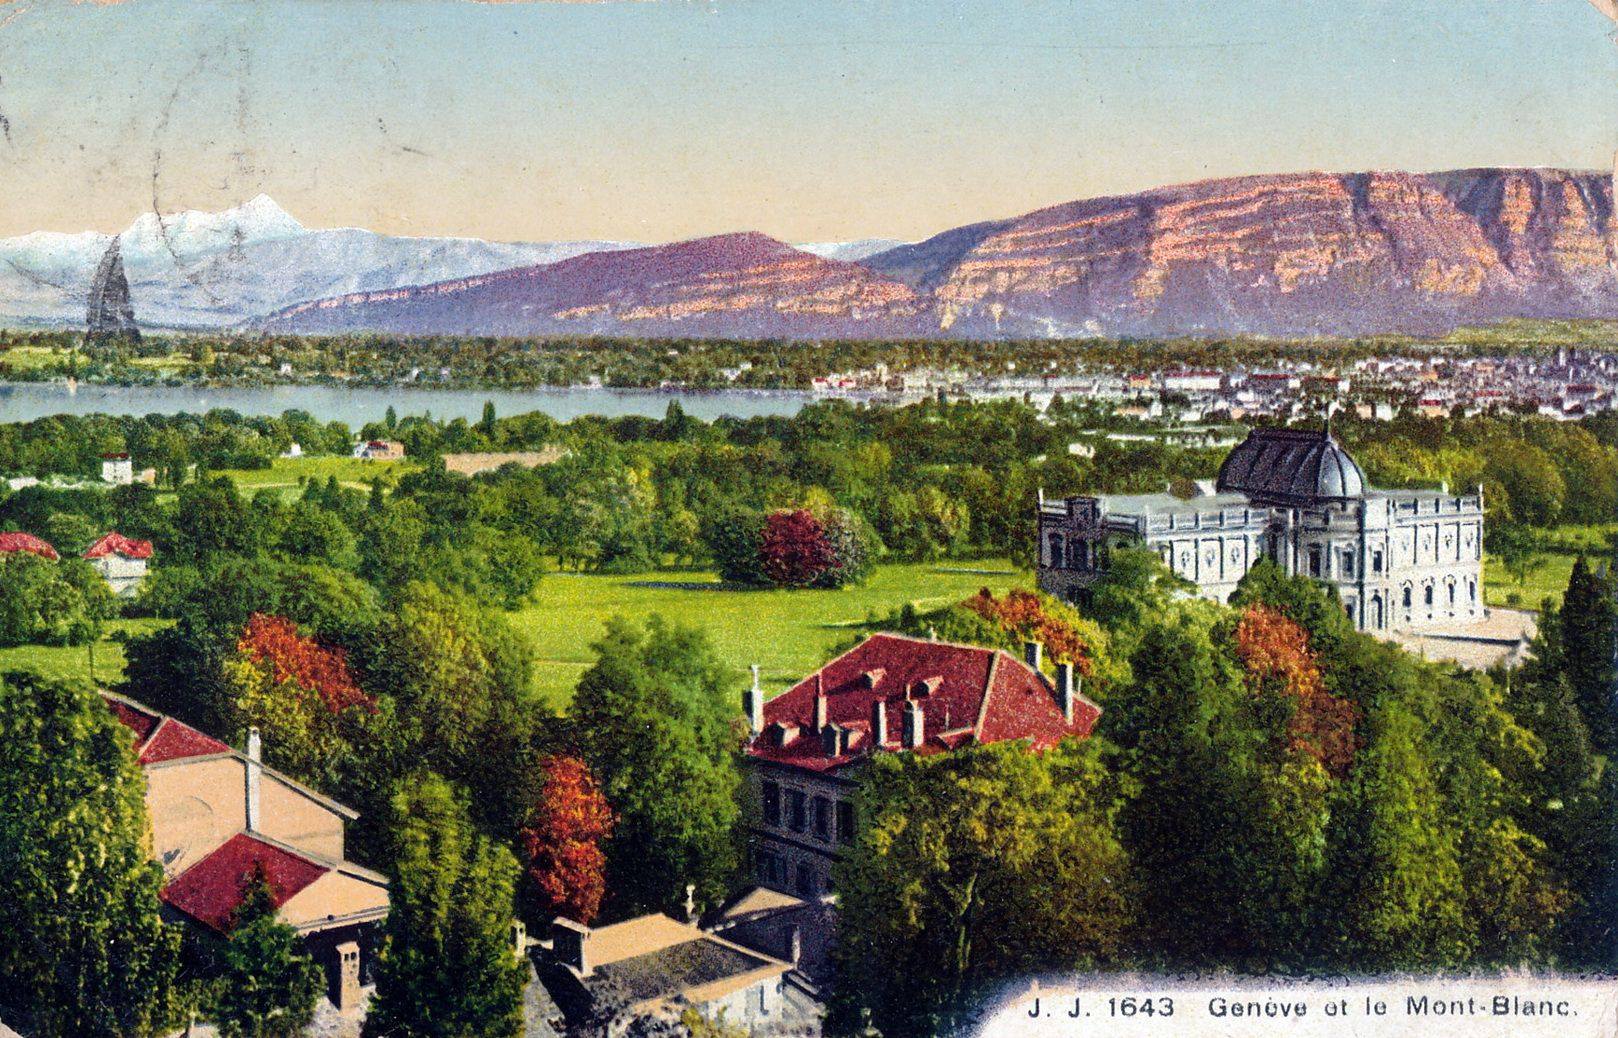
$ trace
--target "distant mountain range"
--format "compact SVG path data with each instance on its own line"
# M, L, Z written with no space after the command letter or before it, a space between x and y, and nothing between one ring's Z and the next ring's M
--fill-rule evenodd
M962 226L910 245L879 239L794 246L751 232L652 246L616 242L492 243L469 239L393 238L355 229L308 231L264 197L225 213L141 218L123 238L137 318L156 325L243 324L296 333L375 331L400 334L719 336L797 338L843 336L1330 335L1433 331L1509 317L1618 317L1612 186L1608 174L1550 169L1477 169L1440 173L1311 173L1230 178L1068 203L1017 217ZM107 240L98 236L37 234L0 242L0 315L61 323L82 319L82 289Z
M467 238L420 238L388 236L356 228L308 230L265 195L220 213L188 211L170 215L142 214L121 236L121 246L137 320L143 325L174 328L214 328L238 325L303 301L356 292L383 290L550 262L585 253L626 247L626 243L595 241L500 243ZM108 235L40 232L0 241L0 320L12 323L82 326L91 276L111 240Z

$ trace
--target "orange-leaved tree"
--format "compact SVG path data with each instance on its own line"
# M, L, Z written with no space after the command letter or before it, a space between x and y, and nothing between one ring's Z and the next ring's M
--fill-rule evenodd
M587 925L598 912L606 890L605 877L606 857L601 845L612 833L614 821L612 810L585 761L571 756L553 756L542 762L543 791L519 837L530 898L540 916L563 916Z
M1354 704L1328 692L1306 629L1275 608L1257 602L1244 608L1235 630L1235 652L1242 665L1248 688L1257 695L1276 694L1293 700L1293 708L1287 724L1286 737L1288 745L1314 756L1332 775L1341 778L1351 765L1357 744L1355 730L1359 714Z

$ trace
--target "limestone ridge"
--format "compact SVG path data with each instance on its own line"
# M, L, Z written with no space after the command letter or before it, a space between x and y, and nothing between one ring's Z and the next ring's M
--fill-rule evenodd
M957 336L979 338L1063 335L1328 335L1442 331L1459 324L1513 317L1618 317L1618 260L1613 243L1613 188L1609 174L1548 169L1475 169L1435 173L1309 173L1237 177L1066 203L1012 218L963 226L850 263L822 258L758 234L737 234L610 253L390 291L351 294L285 308L263 322L274 330L324 332L746 336L795 338L833 336Z

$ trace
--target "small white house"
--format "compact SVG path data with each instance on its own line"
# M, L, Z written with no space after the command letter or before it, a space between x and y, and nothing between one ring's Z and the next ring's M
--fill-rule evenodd
M115 485L131 485L134 481L134 472L130 455L126 453L103 454L101 478L104 482Z
M132 597L145 579L153 548L151 542L128 538L114 531L106 534L87 549L83 556L108 583L116 596Z
M287 450L279 456L284 459L294 459L301 458L303 454L301 446L297 441L292 441Z

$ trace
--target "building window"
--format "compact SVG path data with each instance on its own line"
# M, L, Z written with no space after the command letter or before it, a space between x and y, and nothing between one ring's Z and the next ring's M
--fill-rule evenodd
M1472 605L1476 606L1477 598L1477 590L1475 580L1468 580L1469 599Z
M814 830L816 835L823 839L830 839L830 805L825 798L817 796L814 800Z
M1449 583L1447 586L1447 591L1448 603L1450 607L1454 607L1456 600L1456 589L1454 583Z
M777 782L765 780L762 784L762 806L764 823L771 826L780 826L780 788Z
M1314 578L1320 578L1322 574L1323 555L1321 549L1317 546L1310 546L1308 554L1308 559L1309 575Z
M854 808L852 801L844 800L838 800L836 807L836 823L838 840L844 844L853 844L855 835Z
M1424 587L1424 602L1427 607L1433 607L1435 598L1434 593L1434 588L1430 583Z
M788 818L788 825L791 831L800 833L804 832L807 826L806 809L806 795L801 791L788 789L787 794Z
M1346 578L1352 578L1355 574L1355 561L1353 552L1351 550L1342 552L1341 562L1342 576Z
M1413 603L1412 588L1407 585L1402 589L1402 605L1405 610L1411 609Z
M760 882L777 884L781 883L784 877L784 872L782 860L778 855L767 852L760 852L757 861L757 874Z
M1048 536L1048 564L1054 567L1061 567L1063 560L1063 537L1058 533L1053 533Z
M813 870L806 864L801 863L797 866L796 875L796 892L803 897L811 897L815 895L816 885Z
M1377 549L1372 552L1371 562L1372 564L1372 571L1375 573L1381 573L1383 569L1384 556L1382 550Z

